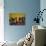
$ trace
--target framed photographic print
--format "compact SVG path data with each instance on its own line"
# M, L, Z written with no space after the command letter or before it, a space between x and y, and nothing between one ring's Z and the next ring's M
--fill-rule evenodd
M9 13L9 24L12 25L25 25L25 14L23 13Z

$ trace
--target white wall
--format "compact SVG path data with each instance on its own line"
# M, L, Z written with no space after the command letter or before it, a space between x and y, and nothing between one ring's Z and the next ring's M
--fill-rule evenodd
M46 9L46 0L40 0L40 7L41 11L44 9ZM44 26L46 26L46 11L44 11L42 16L44 21L42 22L41 20L40 24Z

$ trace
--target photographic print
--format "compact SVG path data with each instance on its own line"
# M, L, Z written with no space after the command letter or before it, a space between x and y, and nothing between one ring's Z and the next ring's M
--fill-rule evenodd
M25 14L21 13L9 13L9 24L12 25L25 25Z

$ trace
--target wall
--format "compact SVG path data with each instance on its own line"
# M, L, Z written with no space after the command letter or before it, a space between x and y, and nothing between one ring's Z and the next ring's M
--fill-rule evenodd
M46 0L41 0L40 3L40 7L41 11L44 9L46 9ZM40 25L46 26L46 11L44 11L42 16L43 18L43 23L41 20Z
M37 13L40 9L40 0L4 0L4 30L5 40L10 41L17 41L21 38L25 36L29 31L31 31L33 20L35 16L36 18L36 11ZM25 14L26 18L26 25L22 26L11 26L9 25L9 21L7 20L9 20L8 16L9 12L24 12L26 15Z

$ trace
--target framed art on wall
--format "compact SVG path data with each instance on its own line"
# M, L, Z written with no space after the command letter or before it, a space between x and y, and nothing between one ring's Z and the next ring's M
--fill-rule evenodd
M25 14L23 13L9 13L9 24L12 25L25 25Z

